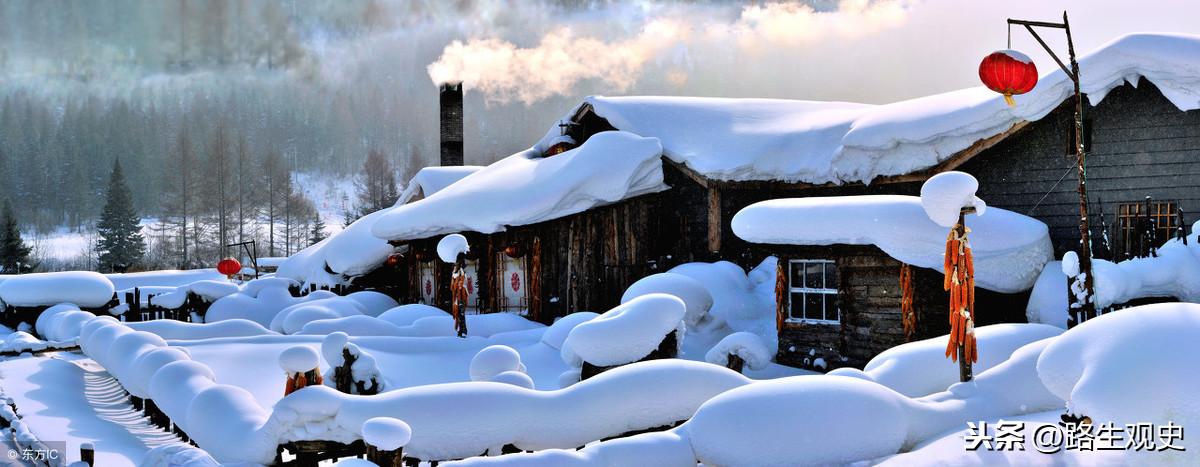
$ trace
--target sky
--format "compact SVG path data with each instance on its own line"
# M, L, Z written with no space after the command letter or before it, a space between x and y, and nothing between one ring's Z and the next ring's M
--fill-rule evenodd
M0 86L42 93L81 94L113 98L151 91L160 99L189 99L241 87L313 90L305 93L283 92L279 100L302 94L315 107L329 106L332 98L351 102L347 111L367 113L388 133L392 128L431 158L436 151L436 81L452 80L466 83L467 163L486 163L529 146L586 95L644 94L787 98L883 103L978 85L977 66L983 55L1006 46L1008 17L1056 22L1069 10L1077 50L1083 54L1125 33L1150 31L1200 34L1200 2L1087 0L1055 1L1013 0L990 2L947 0L815 0L804 2L758 2L546 0L511 2L496 0L288 0L240 1L236 0L140 2L133 0L103 2L12 0L0 8ZM1024 30L1013 28L1011 46L1032 56L1043 74L1056 65ZM1062 32L1048 29L1043 35L1056 50L1066 50Z

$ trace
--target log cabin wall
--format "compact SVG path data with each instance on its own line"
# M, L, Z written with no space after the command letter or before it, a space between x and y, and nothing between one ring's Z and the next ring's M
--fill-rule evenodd
M786 268L789 260L832 260L837 268L837 296L840 319L838 323L806 323L781 317L778 363L804 368L813 368L812 361L819 357L825 360L828 369L844 366L860 367L884 350L905 343L900 306L902 292L899 286L900 262L890 257L874 246L845 245L821 246L782 246L760 245L751 249L751 256L757 262L769 255L780 257L780 265ZM948 330L947 315L948 295L942 288L942 273L930 269L914 267L914 308L918 317L914 341L946 334ZM1003 294L977 289L976 302L977 321L979 326L1007 322L1024 322L1024 307L1029 293ZM786 291L779 311L788 312Z
M1143 78L1136 88L1128 84L1113 89L1098 106L1085 105L1085 146L1091 146L1087 158L1088 187L1094 244L1099 245L1099 218L1102 210L1110 228L1115 226L1119 204L1140 202L1150 195L1155 201L1173 201L1184 210L1185 227L1200 219L1200 111L1182 112L1163 97L1157 87ZM1068 130L1073 130L1073 109L1068 103L973 158L957 169L976 175L980 182L979 196L989 204L1036 218L1049 226L1056 257L1075 248L1079 240L1079 204L1074 151L1068 153ZM1108 232L1114 244L1122 240L1117 228Z

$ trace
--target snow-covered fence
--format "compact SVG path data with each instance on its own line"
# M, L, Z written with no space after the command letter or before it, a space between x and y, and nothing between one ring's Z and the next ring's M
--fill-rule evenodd
M55 305L63 303L72 303L81 310L97 314L106 314L109 310L118 305L118 298L111 281L99 273L80 271L41 273L9 276L0 281L0 299L4 306L4 312L0 317L0 323L15 329L21 322L34 323L43 311Z

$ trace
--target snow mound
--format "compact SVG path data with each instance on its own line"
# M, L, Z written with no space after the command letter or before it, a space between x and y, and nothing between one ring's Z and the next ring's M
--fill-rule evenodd
M207 302L213 302L220 298L240 291L239 285L227 280L202 280L191 283L184 287Z
M470 252L468 243L465 237L460 234L452 234L446 236L439 241L437 245L437 252L439 257L443 262L452 264L456 262L459 254L465 254Z
M531 390L535 388L535 384L531 378L523 371L510 370L499 373L492 377L490 380L492 382L508 384Z
M102 274L84 271L38 273L8 276L0 284L0 298L5 304L13 306L48 306L66 302L89 308L104 306L112 299L115 289L111 281Z
M600 315L593 312L581 311L564 316L556 320L543 334L541 338L541 342L556 350L561 350L563 344L571 331L580 324L593 319Z
M6 336L3 341L3 345L0 347L0 351L9 352L17 352L38 351L46 349L48 346L46 342L38 339L28 332L20 331L16 331Z
M240 337L276 334L256 322L244 319L230 319L211 323L191 323L172 320L156 320L140 322L133 322L127 324L131 329L153 333L165 339L172 340L192 340L225 337Z
M686 307L683 301L677 297L665 294L651 294L641 296L622 304L591 320L579 324L572 329L562 347L561 352L564 361L578 367L583 361L598 366L610 366L634 362L648 355L657 348L665 337L672 332L680 330ZM682 330L678 336L682 340Z
M958 367L945 357L945 352L948 336L943 336L907 343L888 349L871 359L864 368L864 372L874 381L910 397L918 397L942 391L959 381ZM1061 334L1062 330L1051 326L1036 324L997 324L975 328L979 350L979 359L973 366L975 373L980 373L1007 360L1014 351L1027 344Z
M807 245L830 245L834 244L875 245L897 261L942 272L947 229L929 220L918 197L898 195L865 195L858 196L781 199L759 202L743 209L732 219L732 229L739 238L755 243ZM1038 220L1003 209L993 209L985 216L967 216L965 225L971 229L970 240L975 263L976 283L979 287L1003 293L1013 293L1027 290L1033 286L1044 265L1053 259L1053 251L1046 225ZM812 219L826 219L828 222L813 222Z
M298 281L289 278L272 276L249 280L240 286L240 293L253 297L257 297L260 292L265 289L287 289L294 286L297 287L301 285ZM263 260L260 257L260 266Z
M302 373L319 367L319 357L317 352L311 348L306 346L294 346L283 351L279 356L279 364L286 374Z
M385 294L373 291L358 291L345 296L347 298L356 301L364 307L364 314L373 317L377 317L386 311L398 306L397 301Z
M955 171L948 171L933 176L926 180L922 186L920 192L921 204L928 217L938 225L949 228L956 224L962 208L967 207L974 207L977 215L984 215L986 204L974 194L978 191L978 182L971 174Z
M359 438L364 421L382 416L403 420L412 427L412 438L405 448L407 455L425 460L447 460L473 456L510 443L523 450L572 448L626 432L661 426L690 418L703 402L730 389L748 384L751 380L726 369L703 363L671 359L637 363L610 370L578 384L555 391L536 391L508 384L473 382L428 385L398 389L370 397L346 395L324 386L307 387L279 401L263 432L277 433L279 442L304 439L323 439L349 442ZM260 456L274 456L274 446L270 446Z
M481 170L484 166L432 166L422 168L414 175L401 194L399 204L405 204L416 197L419 189L422 196L427 197L455 183L469 175Z
M878 384L857 379L833 376L800 376L760 382L730 390L704 403L683 427L689 433L696 458L706 465L736 465L779 466L841 464L893 454L899 451L907 437L909 418L902 396Z
M652 432L590 444L582 449L552 449L529 453L506 454L502 456L476 457L438 464L447 467L492 466L550 467L650 466L663 467L692 467L697 464L688 439L678 429L660 432Z
M180 443L172 443L155 447L147 452L138 466L145 467L221 467L220 463L216 462L207 452L188 444Z
M1200 305L1187 303L1165 303L1129 308L1089 320L1069 330L1046 347L1037 362L1037 374L1048 390L1066 401L1068 412L1089 416L1096 425L1112 422L1121 427L1127 424L1152 423L1161 427L1169 422L1186 427L1200 425L1200 406L1195 399L1200 390L1200 375L1186 370L1200 352ZM1194 444L1183 441L1176 444L1187 447L1185 452L1169 451L1153 452L1133 463L1170 461L1182 465L1195 465L1200 459ZM1136 451L1128 451L1127 455L1137 455Z
M764 369L771 362L773 355L769 351L758 335L747 332L735 332L725 337L716 345L709 350L705 357L705 362L723 366L728 365L729 355L736 355L744 360L747 367L752 370Z
M472 358L469 368L470 377L472 381L487 381L499 374L508 371L523 371L523 367L519 353L511 347L503 345L492 345L482 349Z
M167 365L179 361L187 361L191 358L186 352L178 348L166 347L158 347L150 349L135 358L125 378L120 380L121 384L132 394L136 396L146 398L150 397L149 386L154 375L158 370Z
M644 138L625 132L611 131L596 134L580 147L551 157L542 157L542 152L534 148L504 158L421 200L391 209L379 219L371 230L378 237L393 240L407 240L468 231L487 233L502 231L508 226L528 225L565 216L637 196L664 190L660 144L655 138ZM447 213L470 213L448 217Z
M322 341L320 351L328 367L332 368L340 366L344 364L343 350L349 341L349 336L343 332L333 332L326 335ZM332 384L332 378L326 378L326 382Z
M293 297L283 283L263 284L255 294L243 293L232 294L221 298L211 304L205 315L205 322L212 323L235 319L242 319L251 320L267 328L280 311L292 305L335 295L321 291L314 292L302 297Z
M422 318L434 316L450 316L445 312L438 308L423 304L407 304L389 309L378 316L379 319L401 327L410 326L416 321Z
M375 417L364 422L361 431L363 439L367 444L384 451L393 451L406 445L412 437L412 429L403 421L387 417Z
M335 332L340 332L355 336L403 336L408 335L405 329L367 315L353 315L339 318L320 319L306 322L295 334L306 335L325 335Z
M304 301L290 306L279 311L271 321L269 327L272 331L287 334L294 334L300 331L308 322L327 319L333 319L364 314L365 307L357 301L348 298L334 296L336 297Z
M624 293L621 299L621 303L626 303L637 297L653 293L663 293L675 296L683 300L686 306L684 321L689 327L696 327L713 306L713 298L704 284L697 280L681 274L667 272L647 276L633 283Z

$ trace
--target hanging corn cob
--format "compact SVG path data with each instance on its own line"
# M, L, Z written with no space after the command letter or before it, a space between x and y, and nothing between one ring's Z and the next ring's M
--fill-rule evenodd
M462 254L460 254L453 271L451 285L451 312L454 322L456 332L459 337L465 337L467 334L465 314L468 297L468 291L466 285L465 261Z
M960 361L960 379L966 381L971 379L970 365L978 359L974 329L974 276L972 255L967 235L970 231L964 224L963 213L972 209L967 207L959 215L958 221L948 235L944 261L944 289L950 293L949 321L950 331L946 354L953 361Z
M910 341L915 333L917 318L913 305L914 299L913 280L913 274L911 266L906 263L902 263L900 271L900 286L902 295L901 300L902 323L906 341Z

